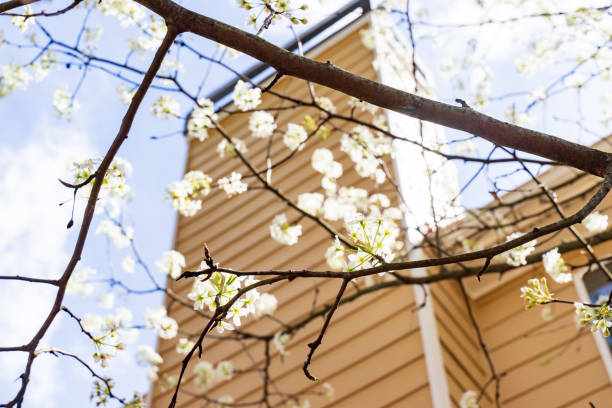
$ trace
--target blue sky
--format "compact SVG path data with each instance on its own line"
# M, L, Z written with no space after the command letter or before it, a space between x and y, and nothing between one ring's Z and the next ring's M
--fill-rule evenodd
M65 176L64 169L69 159L103 155L117 132L126 107L118 98L116 92L119 81L106 73L91 70L77 95L82 107L69 123L55 116L51 104L53 93L59 84L67 83L71 90L76 88L81 71L73 66L69 69L55 70L43 83L32 83L26 91L18 90L8 97L0 98L0 114L3 136L0 145L0 185L5 193L0 198L0 215L4 231L0 239L1 273L56 277L60 275L72 250L84 201L77 201L76 226L67 231L65 226L70 217L71 192L57 183L57 177ZM143 257L152 267L162 252L171 248L176 213L163 200L165 185L182 177L186 146L181 135L153 140L149 137L181 130L182 122L156 119L147 111L161 92L151 91L144 100L128 139L118 154L133 163L134 172L129 181L136 195L123 214L125 223L135 228L135 241ZM68 359L43 356L36 360L33 381L28 392L26 406L47 407L88 407L91 378L84 369ZM0 346L23 344L31 337L48 307L52 291L42 286L3 283L0 287L0 310L9 311L0 316L3 331ZM595 138L564 122L551 121L552 114L572 119L579 118L574 105L565 102L580 97L584 121L602 134L606 132L596 119L599 113L598 101L605 89L590 87L580 92L569 91L535 109L533 127L588 144L594 143ZM488 55L494 74L493 95L529 90L545 82L541 74L525 79L516 75L507 58L526 44L515 44L517 50L496 51L494 38L480 38L481 55ZM112 249L103 237L95 234L95 219L83 256L82 264L97 269L100 276L116 275L136 286L141 279L137 276L125 276L118 265L127 251ZM126 350L114 365L122 370L112 369L107 373L117 379L119 394L129 395L132 390L147 391L147 381L143 370L135 371L134 350ZM62 316L42 342L84 355L91 354L92 348L79 337L75 323ZM94 14L90 23L105 25L97 54L122 60L126 54L123 37L131 30L122 31L113 18ZM6 401L14 396L24 356L0 354L0 401ZM56 38L72 43L84 14L83 10L76 11L56 19L39 19ZM441 57L451 52L457 44L465 45L469 33L447 41L445 48L436 49L431 38L420 42L417 52L433 73ZM197 9L209 16L242 27L247 15L228 0L221 6L216 2L202 2ZM134 311L134 323L141 324L144 305L159 304L162 297L155 295L118 299L116 306L125 305ZM466 193L464 200L470 206L482 205L490 199L486 180L482 180ZM434 77L439 99L451 103L456 97L467 99L464 93L442 78ZM0 51L0 63L27 61L32 51L4 46ZM76 312L92 311L108 313L98 307L95 300L70 297L66 303ZM232 77L216 67L211 72L203 95ZM432 10L443 10L431 18L469 18L469 10L439 9L432 3ZM292 40L290 33L279 26L264 35L281 45ZM0 26L6 39L18 39L20 35L7 17L0 19ZM312 23L345 1L330 2L308 14ZM196 72L200 75L183 75L188 84L195 85L200 81L202 67L192 71L194 64L186 62L185 72ZM489 112L503 119L507 102L491 105ZM545 76L561 75L572 65L568 63L546 71ZM243 57L229 62L239 70L252 63L250 58ZM143 331L137 343L154 344L154 335ZM465 181L474 167L459 165L461 180ZM142 58L135 56L130 60L145 68L152 55ZM197 40L212 55L216 47L208 41ZM447 139L466 137L458 132L447 131ZM46 10L56 9L61 2L43 3ZM187 100L179 97L184 115L188 112ZM528 101L516 98L517 108L524 107ZM163 282L164 276L156 271L158 281ZM480 142L479 148L486 152L487 145Z

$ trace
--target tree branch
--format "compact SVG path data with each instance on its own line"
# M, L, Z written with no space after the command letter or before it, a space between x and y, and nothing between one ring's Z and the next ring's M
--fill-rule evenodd
M554 136L524 128L495 119L469 108L459 107L430 100L355 75L329 64L311 60L274 45L252 34L186 9L175 3L168 0L135 0L139 3L178 25L183 31L188 31L242 52L275 68L278 72L320 84L384 108L392 110L412 117L470 133L488 140L493 143L544 157L556 162L567 164L603 178L612 161L611 154L564 140Z

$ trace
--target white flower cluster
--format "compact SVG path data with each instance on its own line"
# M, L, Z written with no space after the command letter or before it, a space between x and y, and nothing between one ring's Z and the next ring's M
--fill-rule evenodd
M161 259L156 261L156 266L162 271L168 275L173 279L177 279L181 275L182 269L186 264L184 256L180 252L173 250L163 252Z
M268 293L263 293L256 299L255 306L255 312L254 314L255 318L259 318L265 315L272 315L276 310L278 305L278 301L275 296Z
M123 270L127 273L130 274L134 273L135 262L133 258L129 255L126 255L123 260L121 265Z
M129 198L131 193L131 189L126 183L126 179L132 174L132 166L128 161L119 157L115 157L106 172L100 192L100 198L104 198L108 196L112 198ZM99 158L71 162L68 167L68 171L72 174L73 178L72 184L76 185L82 183L95 173L103 159ZM79 190L79 195L85 197L89 196L94 180L92 179L88 184Z
M272 238L276 241L284 245L288 245L290 246L295 244L298 242L298 238L302 235L302 226L298 224L296 225L290 225L287 220L286 215L283 213L275 216L270 227L270 233Z
M119 97L121 101L127 105L131 103L132 99L135 94L135 90L133 89L128 89L128 88L125 83L122 82L118 87L117 91Z
M28 18L20 16L13 16L11 20L12 24L18 27L21 32L25 32L31 24L35 23L35 17L30 17ZM24 6L25 11L21 11L18 13L27 16L33 14L32 6L28 5Z
M96 2L96 8L105 15L116 17L121 23L123 27L134 25L145 17L145 9L137 3L131 0L103 0L105 1Z
M554 300L553 295L549 291L546 280L546 278L541 278L540 280L536 279L532 279L528 280L528 285L520 288L521 292L521 296L529 303L526 305L526 309L530 309L535 306L539 304L549 303Z
M362 112L368 112L372 115L375 115L379 109L379 107L362 100L353 97L348 101L349 106L353 108L354 109L358 109Z
M323 204L324 200L324 196L319 193L304 193L298 196L297 206L302 210L307 213L314 216L318 216L322 211Z
M572 281L572 274L567 272L568 268L558 251L558 248L555 248L545 253L542 257L542 260L545 271L550 275L555 282L562 283L566 283Z
M149 51L153 51L159 48L167 31L167 27L165 24L164 20L155 18L154 16L150 16L149 21L139 23L139 28L143 34L134 39L135 38L127 38L130 50L138 52L140 55L144 55Z
M608 221L608 216L600 214L599 212L595 211L590 214L582 221L582 225L590 232L597 233L605 231L607 229Z
M156 116L166 119L173 117L175 118L179 117L180 113L180 105L175 99L170 96L166 95L162 95L155 101L151 109L152 113Z
M166 187L167 199L171 199L172 207L178 210L183 216L193 216L201 207L202 201L195 198L201 195L208 195L210 191L212 179L201 171L195 170L185 174L183 180L174 182Z
M591 331L594 332L601 331L604 337L610 336L610 327L612 327L612 307L606 304L605 303L598 307L594 307L586 306L581 303L576 302L575 305L577 317L581 325L585 325L591 323Z
M219 307L226 305L238 292L241 288L246 287L256 282L256 280L250 277L238 276L222 272L215 271L210 276L205 278L202 276L194 281L191 292L187 295L189 299L193 301L194 310L203 310L207 307L209 311L213 312ZM233 303L225 318L226 320L218 322L217 326L217 331L221 333L226 329L233 330L235 326L241 326L241 318L252 314L256 317L271 313L276 309L276 299L272 300L270 294L263 296L255 289L251 289ZM200 267L203 270L208 268L207 263L203 262Z
M342 176L343 170L342 165L334 160L332 152L326 148L319 148L314 151L312 156L311 163L314 170L324 175L322 182L322 185L328 194L334 194L336 191L336 184L335 180Z
M219 155L220 158L236 156L236 151L241 153L246 153L248 150L245 142L240 139L236 138L231 138L231 143L226 140L227 139L222 139L217 146L216 151Z
M364 218L358 219L348 224L348 230L357 250L345 250L348 254L348 259L347 270L350 271L369 268L380 263L379 257L388 262L392 261L398 248L398 239L400 231L394 220L387 217L381 217L379 218ZM333 246L336 250L337 243Z
M249 89L246 82L239 80L235 86L233 94L233 100L236 107L242 111L250 110L256 108L261 102L261 90L256 87Z
M341 150L349 155L351 159L355 164L355 169L360 176L372 178L378 184L385 182L386 176L379 164L379 157L392 153L391 139L381 134L374 136L370 130L364 126L361 125L354 128L350 134L343 134L341 140Z
M148 377L149 381L156 381L158 378L158 365L163 362L163 358L157 353L151 347L147 345L142 345L138 347L138 364L145 366L150 366Z
M203 98L198 100L198 106L194 108L189 117L187 124L187 137L198 139L199 141L203 141L208 137L207 129L214 127L213 121L216 121L218 117L214 110L214 105L211 100Z
M269 138L273 133L276 128L276 124L272 115L264 111L256 111L250 116L249 123L249 130L251 131L251 135L256 138Z
M154 330L161 339L169 339L173 338L177 335L178 325L174 318L167 316L167 312L164 306L161 305L157 307L147 307L145 311L145 326Z
M97 48L97 42L101 37L105 29L101 26L94 27L96 28L89 27L85 28L83 40L86 45L85 50L91 53Z
M88 282L91 276L95 275L97 272L92 268L88 267L74 271L70 278L66 287L66 295L89 295L93 292L94 288L93 284Z
M83 329L92 335L94 344L96 350L93 356L95 361L100 363L104 367L108 367L111 358L116 355L117 350L121 350L125 349L125 344L134 342L138 334L137 329L131 328L132 314L127 308L118 308L114 314L110 314L105 317L93 314L86 314L81 322Z
M473 156L477 151L476 145L472 139L468 139L457 142L454 146L456 156L462 156L466 157Z
M462 408L478 408L479 406L476 392L472 390L467 390L462 396L459 402L459 407Z
M316 97L315 100L316 103L319 107L332 114L336 113L336 108L333 103L329 98L325 97Z
M74 111L79 109L80 105L77 100L73 99L71 95L67 92L67 85L63 84L57 88L53 95L53 106L57 115L60 117L67 118L69 119Z
M291 336L287 333L283 332L277 332L273 337L273 344L282 356L288 355L291 353L290 352L286 350L286 348L291 340Z
M194 381L198 387L204 390L208 389L209 387L218 382L229 380L233 377L234 371L233 364L229 361L222 361L218 363L216 369L209 361L200 361L194 368L195 377Z
M511 249L507 251L502 254L505 258L507 263L512 266L518 267L527 263L526 257L535 250L536 240L533 240L528 242ZM522 236L524 234L516 232L506 237L506 242L513 240Z
M248 186L247 184L241 181L242 175L233 171L229 178L225 177L218 180L218 184L226 193L229 198L236 194L240 194L246 191Z
M292 123L287 124L287 130L284 134L283 138L283 142L289 149L294 150L301 149L308 136L306 131L303 126Z
M32 78L31 74L22 67L12 63L0 67L0 98L8 95L18 88L22 89L26 89Z
M304 11L308 8L304 1L302 1L300 6L295 5L295 0L265 0L261 1L245 0L236 0L236 3L241 7L252 12L247 19L247 25L257 26L258 18L263 13L266 17L271 15L271 23L274 24L280 16L284 17L294 24L298 24L301 23L306 24L308 20L305 18L300 17L295 14L298 11ZM264 13L259 10L262 6Z
M324 204L323 217L330 220L343 220L345 227L358 250L345 249L336 237L335 243L327 249L325 256L328 264L333 270L346 270L351 271L371 267L378 264L381 258L388 262L392 260L399 249L403 246L400 236L401 231L397 223L402 217L402 212L398 209L390 206L390 200L383 194L373 194L369 198L365 190L349 187L341 187L339 197L328 197ZM367 210L367 216L362 215Z
M117 224L110 220L102 220L96 229L96 234L105 234L113 243L116 247L120 249L129 246L133 238L134 230L132 227L123 227Z
M194 347L195 343L192 341L186 338L181 338L177 344L175 350L178 354L186 355Z

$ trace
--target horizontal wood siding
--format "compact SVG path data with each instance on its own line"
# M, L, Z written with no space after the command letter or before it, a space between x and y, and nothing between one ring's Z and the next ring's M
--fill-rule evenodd
M412 288L407 287L378 291L341 306L312 362L311 372L335 388L334 400L317 395L306 395L312 407L370 407L431 406L430 395ZM268 191L253 189L244 194L227 200L224 193L214 190L203 201L203 210L191 218L179 217L174 247L186 256L187 269L197 269L202 259L204 242L210 248L213 258L223 266L239 269L304 268L321 269L328 268L322 260L326 249L332 244L332 237L310 220L300 219L304 234L296 246L281 246L270 238L268 226L276 214L285 212L291 223L300 217ZM262 366L264 359L264 343L255 340L223 341L214 333L205 341L203 359L212 362L231 360L240 372L229 381L218 384L208 390L208 397L215 398L228 394L241 404L260 400L262 395L261 374L249 369ZM349 158L339 150L339 133L334 133L326 142L315 136L287 163L272 170L272 183L293 200L303 192L321 191L321 176L312 169L310 162L314 149L328 146L343 166L344 174L339 181L339 186L359 186L372 192L379 191L375 185L358 177ZM307 344L318 336L323 320L319 317L310 322L293 337L288 348L290 355L281 357L273 346L271 363L272 389L292 393L321 391L321 384L309 381L301 370L308 351ZM293 323L305 318L313 309L332 302L341 281L298 280L264 288L277 297L280 306L274 316L282 322ZM237 158L221 160L214 150L221 137L211 130L207 140L190 142L186 171L200 169L215 180L236 171L247 175L246 168ZM372 52L362 47L358 29L315 57L369 78L377 77L371 66ZM259 169L264 168L267 142L249 137L247 113L223 118L221 124L227 133L246 142L248 147L247 157ZM181 332L198 334L208 319L166 298L171 314L179 323ZM159 342L158 349L164 359L159 371L161 376L178 375L182 357L174 351L177 339ZM184 393L180 394L178 407L204 407L192 380L197 357L190 364L183 382ZM283 78L273 89L308 102L310 98L305 82ZM241 328L250 332L269 334L283 329L276 320L264 317L258 320L246 319ZM300 123L306 114L314 115L312 110L297 108L282 111L277 122L280 130L285 130L288 122ZM347 96L316 86L316 95L329 97L341 113L349 114ZM156 384L153 389L152 407L166 407L173 391ZM270 152L274 163L290 153L276 134ZM183 297L190 291L191 281L169 282L169 288ZM278 98L265 94L261 107L278 105ZM353 129L338 120L335 125ZM259 185L251 177L249 187ZM272 401L281 402L276 396Z

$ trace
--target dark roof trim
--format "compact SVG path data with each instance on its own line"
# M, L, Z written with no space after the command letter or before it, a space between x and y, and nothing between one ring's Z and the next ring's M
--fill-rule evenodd
M362 9L362 16L371 10L370 0L354 0L323 20L300 36L300 40L304 44L311 40L320 34L325 30L349 14L358 9ZM229 94L234 88L239 79L229 81L218 89L208 96L215 104ZM257 76L270 67L266 64L260 63L255 65L242 74L252 80ZM283 48L293 52L298 49L298 45L297 40L295 40ZM340 29L335 32L332 35L336 34Z

